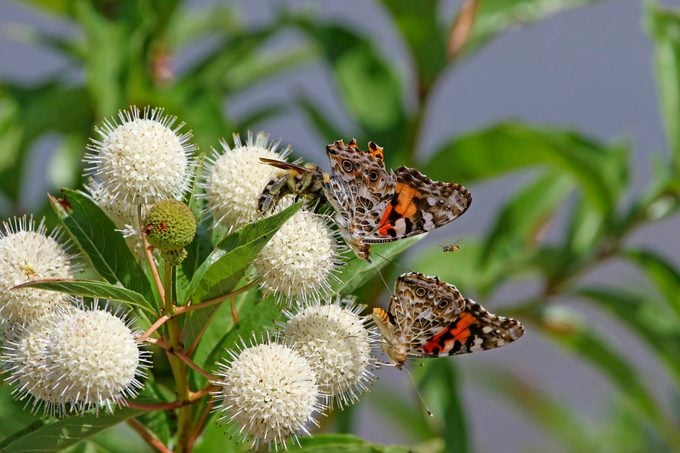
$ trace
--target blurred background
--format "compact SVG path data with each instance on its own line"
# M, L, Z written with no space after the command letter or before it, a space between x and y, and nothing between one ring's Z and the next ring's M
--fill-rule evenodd
M513 345L481 354L426 361L411 368L433 417L429 419L404 371L382 369L379 381L355 408L333 415L326 431L353 432L372 442L411 445L424 451L668 451L680 449L680 222L678 214L680 155L680 11L649 1L529 0L239 1L35 0L0 4L0 218L27 213L50 216L45 195L63 186L80 188L83 150L94 124L131 104L161 106L187 123L203 153L232 134L261 129L293 147L295 154L326 167L324 145L340 137L384 145L388 166L413 165L435 179L464 183L475 200L463 218L431 234L383 273L389 284L404 268L440 276L492 310L519 318L527 328L526 336ZM389 294L382 284L359 290L362 303L385 305ZM16 427L3 412L0 437L9 436ZM440 245L456 242L462 250L443 255Z

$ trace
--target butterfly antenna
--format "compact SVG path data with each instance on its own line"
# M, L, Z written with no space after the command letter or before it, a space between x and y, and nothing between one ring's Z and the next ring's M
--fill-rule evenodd
M414 389L416 394L421 402L423 407L429 416L432 417L434 416L427 406L427 405L422 395L419 390L417 385L410 371L407 367L402 368L405 370Z
M397 262L391 259L374 252L373 254L393 264L399 268L400 268L409 272L413 272L413 270L400 264Z
M392 293L391 289L384 278L384 277L381 270L378 270L378 275L379 275L381 280L385 286L386 290L387 288L388 293L392 294Z

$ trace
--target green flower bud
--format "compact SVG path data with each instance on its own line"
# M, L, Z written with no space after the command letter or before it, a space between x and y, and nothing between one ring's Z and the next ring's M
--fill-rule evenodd
M167 264L172 266L176 266L180 265L182 261L186 258L188 254L185 249L181 249L177 250L170 250L161 252L161 256Z
M148 212L145 222L145 231L150 245L163 252L170 251L177 251L181 250L191 242L196 232L196 221L194 215L187 205L177 200L171 199L157 202Z

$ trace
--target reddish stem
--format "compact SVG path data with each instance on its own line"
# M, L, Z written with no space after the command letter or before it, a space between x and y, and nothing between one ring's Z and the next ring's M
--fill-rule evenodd
M157 319L157 320L148 330L138 337L138 341L145 341L157 330L166 322L170 319L168 315L163 315Z
M204 370L194 362L191 359L187 354L181 351L174 351L173 349L172 353L180 359L191 368L203 376L210 381L214 381L218 379L215 376Z
M165 446L162 441L155 436L140 423L134 419L129 419L127 422L129 426L137 432L145 441L148 444L154 448L158 451L162 453L172 453L170 449Z

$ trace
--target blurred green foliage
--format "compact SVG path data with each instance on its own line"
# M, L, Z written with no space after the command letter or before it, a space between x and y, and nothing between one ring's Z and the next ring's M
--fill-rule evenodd
M310 13L280 9L271 23L246 27L232 5L190 10L182 0L32 0L22 2L76 28L77 33L55 36L36 29L22 29L19 37L59 54L68 62L64 71L31 84L7 80L0 82L0 194L7 200L0 217L22 213L21 196L34 145L49 134L59 137L50 183L79 187L83 149L96 123L130 104L162 106L190 126L203 153L221 138L256 126L264 120L298 108L325 143L344 136L376 141L385 147L388 166L414 165L435 179L473 184L532 168L532 180L509 195L484 235L466 238L461 251L442 255L440 246L426 248L409 262L410 268L448 280L470 293L488 297L508 282L533 278L540 290L530 299L513 301L508 312L597 371L617 390L606 418L590 424L568 402L511 370L483 365L473 370L481 386L506 401L569 451L680 451L680 408L662 406L630 358L600 335L589 319L567 302L578 299L617 322L644 343L666 369L677 399L680 387L680 272L664 251L630 248L626 238L640 227L678 214L680 189L680 13L646 2L645 26L653 40L661 110L669 145L668 153L654 156L654 177L640 194L630 193L630 147L624 143L602 143L576 131L507 121L451 138L432 150L419 150L424 121L439 80L494 37L518 25L541 19L562 10L595 2L586 0L465 0L455 17L442 17L439 1L385 0L380 3L412 60L409 86L368 35L347 24L321 20ZM375 387L368 400L421 451L467 452L475 450L459 389L463 383L454 360L432 360L414 370L424 396L438 415L432 418L408 401ZM337 89L352 128L343 130L303 93L287 104L270 103L236 116L232 111L233 98L246 90L269 83L298 66L322 62ZM98 419L88 417L45 424L31 434L56 439L66 431L73 443L54 442L53 452L74 445L70 451L119 451L120 428L103 430L137 414L125 409ZM0 387L0 448L17 451L33 441L19 430L36 420L8 397L7 387ZM649 280L644 289L585 285L581 279L609 259L629 263ZM398 448L372 446L353 436L327 435L304 440L302 451L404 451ZM209 423L196 451L229 451L220 428ZM559 212L566 213L567 226L558 241L543 242L544 231ZM207 50L174 74L172 58L203 42ZM342 279L346 290L358 289L365 302L374 302L384 289L360 287L365 281ZM303 38L275 52L268 51L282 34L293 29ZM210 357L218 348L221 335L214 333L199 356ZM351 411L336 416L340 427L349 432L355 427ZM262 323L256 312L244 313L243 322ZM196 272L216 271L194 267L183 270L189 282ZM141 420L148 426L164 426L164 422L149 416ZM146 391L157 397L163 392L150 383ZM111 297L134 300L136 295L120 292ZM198 242L189 256L205 254ZM95 428L75 435L83 423ZM135 451L146 448L132 436ZM236 244L250 243L243 238L232 238ZM149 288L134 287L143 295ZM102 291L84 286L80 291Z

